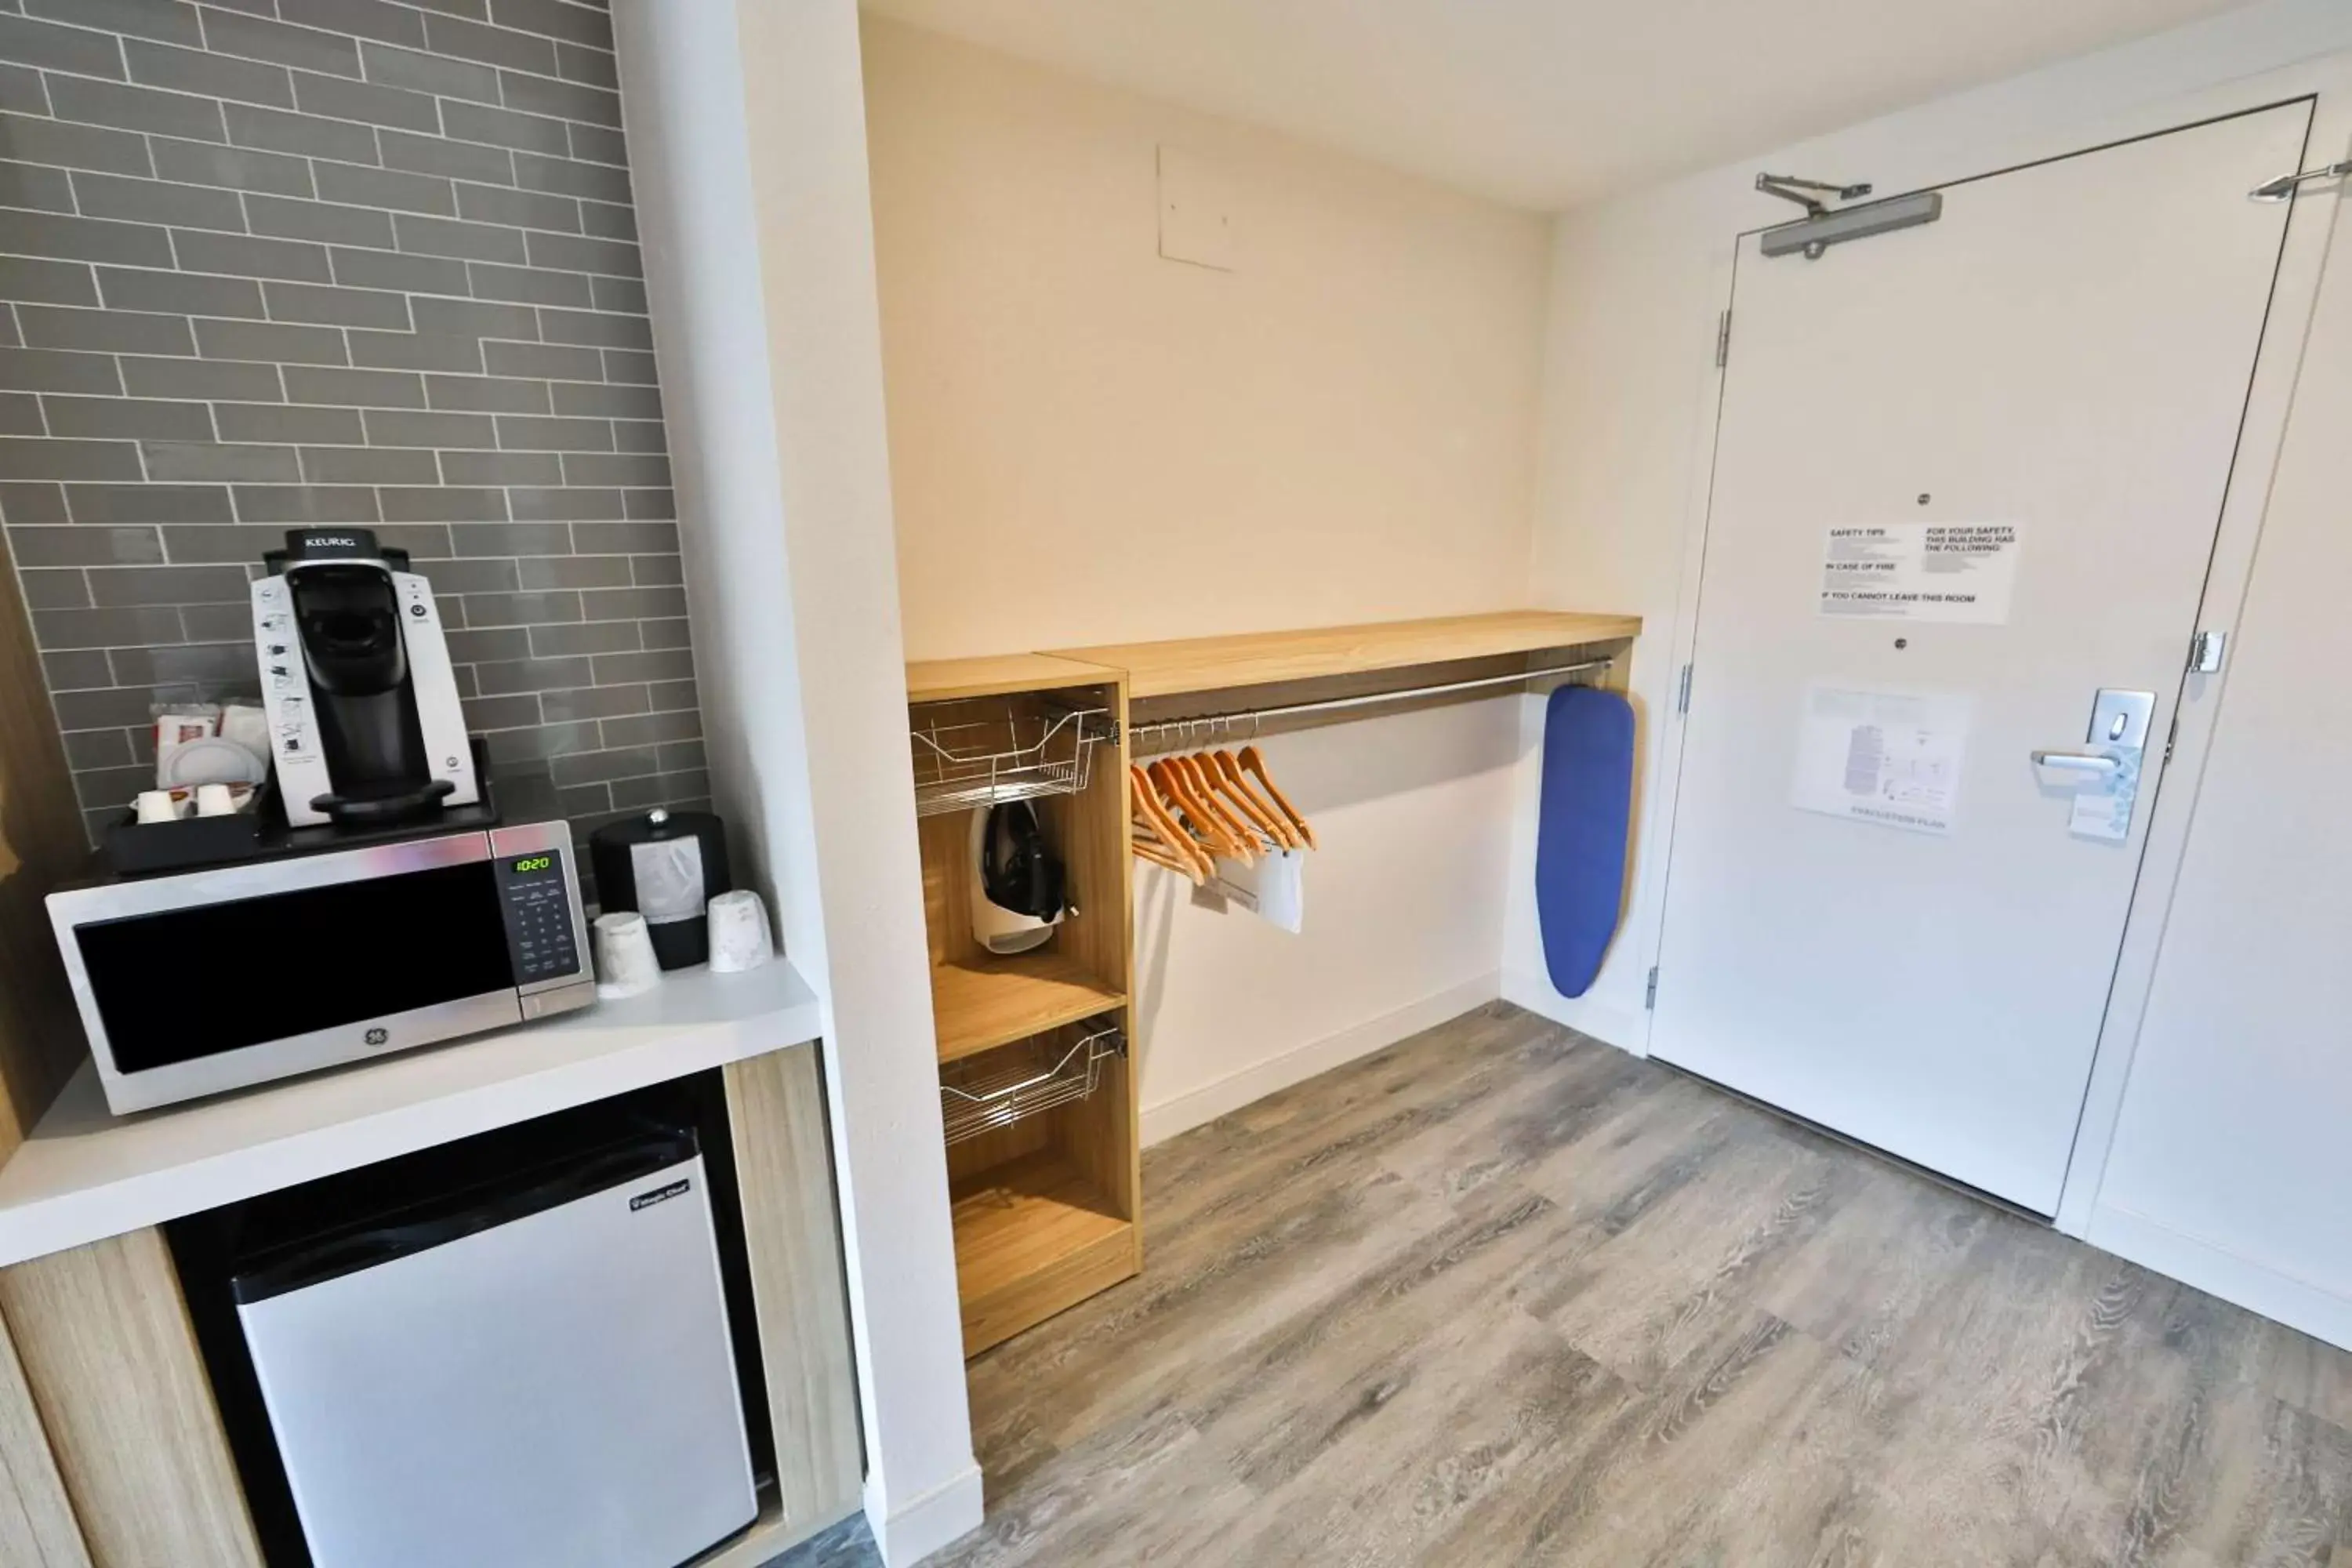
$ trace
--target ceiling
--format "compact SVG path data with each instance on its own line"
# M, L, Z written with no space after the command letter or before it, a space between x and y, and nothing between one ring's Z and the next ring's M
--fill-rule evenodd
M2242 0L865 0L868 10L1188 107L1251 121L1521 205L1552 210L1793 142L1906 106L2232 8Z

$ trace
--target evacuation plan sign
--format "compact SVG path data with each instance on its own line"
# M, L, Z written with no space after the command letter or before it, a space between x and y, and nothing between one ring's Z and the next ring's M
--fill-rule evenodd
M2007 622L2021 551L2021 526L2015 523L1907 523L1874 526L1832 526L1825 531L1822 562L1821 616L1840 618L1873 618L1996 626Z

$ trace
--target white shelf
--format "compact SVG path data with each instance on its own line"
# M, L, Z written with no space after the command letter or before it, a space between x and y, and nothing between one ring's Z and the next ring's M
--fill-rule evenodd
M678 971L652 993L546 1020L183 1106L117 1119L108 1113L93 1067L87 1063L0 1173L0 1267L5 1266L807 1041L820 1034L818 1002L803 980L782 959L745 973Z

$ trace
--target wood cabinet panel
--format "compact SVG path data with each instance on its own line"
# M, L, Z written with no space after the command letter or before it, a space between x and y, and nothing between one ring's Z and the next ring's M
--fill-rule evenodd
M5 1323L0 1323L0 1563L21 1568L91 1568L91 1562L47 1443L47 1435Z
M862 1484L863 1456L851 1355L844 1266L836 1222L818 1051L805 1045L733 1063L725 1068L727 1093L784 1517L793 1530L829 1523L857 1507Z
M149 1228L15 1266L0 1273L0 1310L12 1328L26 1383L47 1427L55 1461L82 1526L92 1568L262 1568L261 1555L169 1252L160 1231Z

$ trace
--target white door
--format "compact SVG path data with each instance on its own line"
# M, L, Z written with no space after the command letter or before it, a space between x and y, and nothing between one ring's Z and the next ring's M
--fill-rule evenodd
M1651 1044L1660 1058L2032 1210L2055 1212L2141 856L2285 226L2285 206L2249 201L2250 188L2300 163L2310 115L2301 101L1948 186L1936 223L1771 259L1751 235L1739 249ZM2088 734L2101 690L2153 694L2144 771L2120 838L2108 763L2130 761ZM2035 765L2034 751L2096 752L2070 771Z

